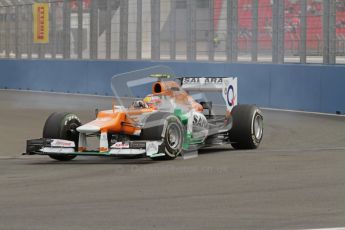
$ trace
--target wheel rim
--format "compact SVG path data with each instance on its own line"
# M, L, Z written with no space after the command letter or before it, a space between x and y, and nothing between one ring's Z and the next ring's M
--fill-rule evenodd
M72 123L70 124L69 124L67 129L66 132L66 136L68 140L75 141L75 143L78 138L78 134L76 130L76 128L80 126L81 125L79 125L76 123Z
M170 148L175 149L179 144L179 131L178 127L174 124L172 124L169 128L167 134L167 142Z
M253 125L255 138L258 140L260 140L262 136L263 132L263 122L262 117L258 114L257 113L254 119L254 123Z
M73 141L75 144L75 149L77 152L78 147L78 143L79 135L77 131L76 132L76 128L80 126L81 125L79 121L73 120L71 120L65 125L61 131L61 135L62 139L67 139L65 140Z

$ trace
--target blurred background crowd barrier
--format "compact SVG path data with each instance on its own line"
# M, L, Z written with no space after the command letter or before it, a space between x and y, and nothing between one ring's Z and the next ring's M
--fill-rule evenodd
M7 59L73 59L102 60L189 60L239 62L295 63L345 64L345 0L52 0L48 1L20 0L0 0L0 58ZM36 41L35 36L40 18L34 7L34 3L45 3L47 14L41 23L45 23L44 34L47 38L44 42Z

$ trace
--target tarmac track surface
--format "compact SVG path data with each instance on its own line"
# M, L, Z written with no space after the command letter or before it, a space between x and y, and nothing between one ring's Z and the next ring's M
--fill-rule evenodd
M198 158L187 160L178 159L173 161L157 162L146 159L120 159L89 157L79 157L69 162L58 162L43 156L20 156L25 147L25 139L40 137L45 119L54 111L70 111L80 115L83 122L94 118L94 108L105 109L111 107L112 99L92 96L6 91L0 91L0 229L31 229L35 230L60 229L299 229L344 227L345 221L345 118L340 116L329 116L264 110L264 139L259 149L252 151L235 151L230 148L200 150Z

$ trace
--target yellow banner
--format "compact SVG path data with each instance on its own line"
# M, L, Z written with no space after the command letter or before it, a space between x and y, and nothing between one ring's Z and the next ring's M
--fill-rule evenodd
M34 43L48 43L49 41L49 4L47 3L34 3L33 6L33 33L34 37L33 39Z

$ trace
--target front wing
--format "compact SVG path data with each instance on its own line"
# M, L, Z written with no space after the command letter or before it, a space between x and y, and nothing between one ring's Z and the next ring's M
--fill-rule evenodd
M91 150L79 152L75 150L75 146L74 142L66 140L56 139L41 138L37 139L27 140L26 151L23 155L73 155L96 156L133 156L137 155L151 158L165 156L165 152L161 151L160 147L162 143L161 141L137 141L117 142L110 147L109 151L103 152L96 150Z

